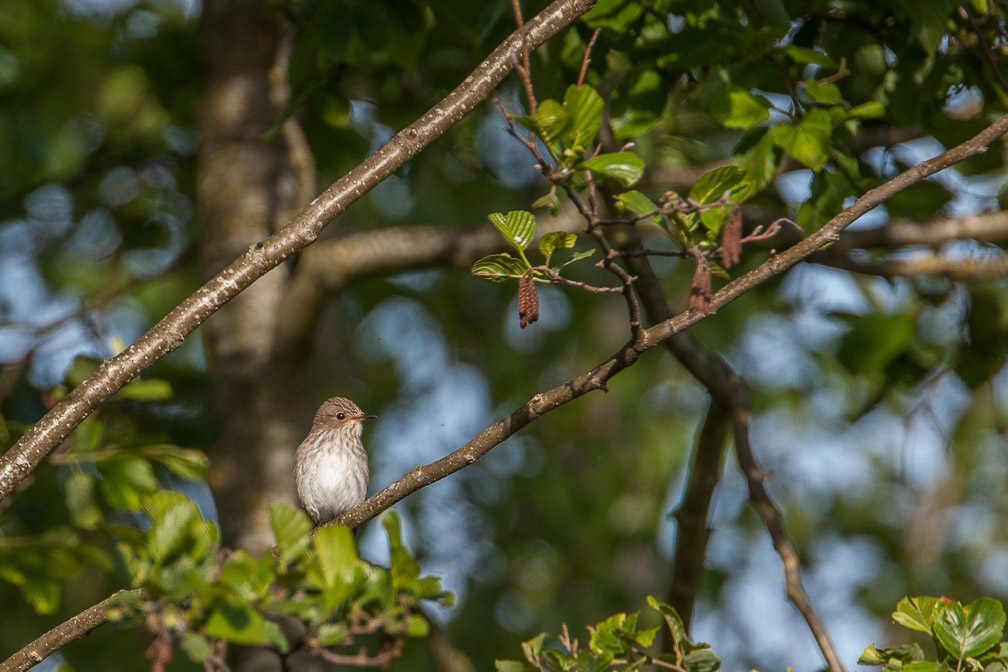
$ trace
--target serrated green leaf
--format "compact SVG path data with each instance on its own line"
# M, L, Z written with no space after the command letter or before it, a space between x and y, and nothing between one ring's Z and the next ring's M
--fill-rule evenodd
M642 159L631 151L601 154L579 164L576 168L590 171L596 176L612 178L627 187L631 186L642 178L645 166Z
M549 99L541 101L533 118L538 133L543 140L551 149L555 155L559 155L562 146L561 142L563 135L571 129L573 122L570 112L556 100Z
M352 570L358 559L352 533L349 529L336 525L328 525L318 529L312 541L327 585L331 586L348 580L347 574Z
M915 602L921 598L911 601L909 597L903 597L897 605L897 610L890 614L894 621L910 629L931 634L931 625L929 616L922 612L922 611ZM933 608L933 602L928 605L929 609Z
M576 235L564 232L554 232L543 236L540 240L539 247L540 253L544 256L546 265L548 266L551 255L558 249L567 249L572 248L575 244L577 239Z
M801 122L795 126L784 125L771 128L772 138L777 145L806 167L816 171L820 170L829 159L831 148L831 134L832 130L829 112L820 108L816 108L809 111Z
M474 263L471 269L472 274L476 277L497 282L502 282L521 277L528 267L520 260L506 253L499 253L484 257Z
M564 103L570 115L572 122L568 146L580 156L594 141L599 129L605 103L595 89L587 85L578 86L572 85L565 92Z
M820 83L814 79L807 81L805 87L807 92L815 101L825 104L836 104L842 100L842 96L839 87L832 83Z
M652 200L638 190L630 190L617 195L615 201L618 208L629 212L635 215L641 215L647 213L656 211L658 207ZM649 221L657 223L661 220L661 216L656 214L645 218Z
M726 192L730 192L743 184L744 174L742 170L731 164L713 169L700 178L694 185L690 191L689 197L698 203L703 204L717 202Z
M725 128L748 129L758 125L768 120L770 116L770 103L764 97L754 95L748 91L740 89L734 89L725 92L711 100L707 106L713 118Z
M152 521L152 527L148 534L148 549L151 556L156 562L163 562L169 559L184 548L189 538L188 527L200 518L195 504L187 500L177 502Z
M488 215L489 220L502 235L519 253L523 253L530 243L535 234L536 222L533 214L526 211L511 211L505 215L501 213L492 213Z
M857 665L868 665L872 666L885 664L887 659L875 646L874 644L870 644L863 652L857 661Z
M279 551L280 559L283 564L288 564L297 560L304 555L311 543L310 533L314 526L308 516L302 511L283 503L272 503L269 507L269 514L271 526Z
M1000 602L991 598L981 598L964 607L958 603L949 603L935 613L933 621L934 633L944 648L958 660L977 657L1001 641L1006 619L1004 610Z

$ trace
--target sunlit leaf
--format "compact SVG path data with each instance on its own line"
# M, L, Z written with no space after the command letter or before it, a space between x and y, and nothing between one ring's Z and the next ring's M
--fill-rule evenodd
M511 211L505 215L501 213L492 213L487 216L493 225L516 250L523 252L529 245L535 233L536 223L534 215L526 211Z
M632 186L643 176L644 168L644 162L640 157L631 152L601 154L579 164L576 168L589 170L598 177L606 177L614 179L624 186Z
M501 282L520 277L528 268L523 262L508 254L500 253L484 257L474 263L471 269L472 274L476 277L497 282Z

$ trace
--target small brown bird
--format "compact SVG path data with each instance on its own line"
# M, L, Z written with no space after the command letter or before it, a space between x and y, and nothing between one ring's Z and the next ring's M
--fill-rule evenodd
M295 472L296 488L302 504L316 524L326 523L365 500L369 477L368 458L362 443L363 421L378 417L364 412L353 402L343 397L334 397L324 402L317 411L310 431L297 449Z

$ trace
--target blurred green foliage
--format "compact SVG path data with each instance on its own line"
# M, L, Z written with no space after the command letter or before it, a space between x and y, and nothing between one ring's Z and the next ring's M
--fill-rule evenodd
M859 196L925 156L899 148L900 140L928 137L946 148L969 137L1005 111L1007 96L992 65L1004 66L1004 14L1000 3L899 0L600 1L583 20L533 54L531 76L540 107L531 115L513 75L500 89L503 105L578 190L586 170L605 183L613 211L639 217L649 247L716 249L732 205L753 225L789 216L807 235ZM755 290L694 329L695 336L738 368L752 389L757 452L766 464L789 530L816 580L812 599L838 594L833 620L865 614L881 624L901 595L927 593L1004 598L1008 503L1004 465L1006 293L1001 279L964 285L939 278L880 280L803 266ZM195 110L204 80L197 18L169 3L148 3L89 11L54 0L5 0L0 25L0 312L4 337L0 445L5 448L98 363L154 323L199 285ZM414 600L444 595L420 567L444 551L423 492L400 505L413 550L405 551L396 517L385 518L391 568L361 561L344 531L326 529L309 540L304 515L281 507L271 509L279 556L217 555L215 527L175 487L197 499L214 439L203 344L194 337L82 424L0 512L0 603L8 609L0 646L7 653L121 587L143 587L163 602L154 626L198 661L215 654L213 639L286 645L267 613L298 616L320 644L345 642L352 618L381 615L387 634L425 635ZM460 574L459 605L446 613L446 632L483 669L556 622L597 623L586 668L646 647L662 620L682 651L687 638L658 600L638 619L621 611L668 589L673 510L707 397L668 355L650 352L648 363L621 374L607 395L589 396L549 415L460 475L458 518L482 533ZM301 30L291 61L292 105L318 162L321 185L336 178L457 85L514 27L508 2L328 2L305 0L272 5ZM474 282L467 269L440 269L426 275L362 280L347 287L320 325L314 381L365 381L372 406L403 407L421 397L392 356L355 345L357 324L398 298L422 313L455 362L479 373L495 417L599 362L628 338L622 299L567 289L544 293L543 321L515 336L514 284ZM339 220L343 230L410 223L474 227L496 212L505 233L523 222L518 256L528 248L530 211L563 208L566 195L534 177L528 152L500 129L507 123L490 104L472 114ZM799 650L756 647L758 627L787 632L788 624L746 621L738 587L756 574L776 597L777 575L755 564L766 533L746 506L739 476L729 463L711 521L714 545L700 591L703 634L732 666L784 667ZM886 215L919 221L998 206L982 185L1003 181L1003 142L936 179L920 183L886 203ZM106 627L64 651L78 669L146 669L145 643ZM672 305L684 306L693 270L690 260L654 260ZM577 651L543 648L540 638L526 642L521 670L549 655L558 669L583 663ZM954 649L955 633L924 614L943 664L989 650ZM564 269L573 278L600 286L611 280L586 261ZM917 650L883 651L870 664L921 663ZM864 563L855 579L830 557L845 547ZM679 171L700 175L671 198L662 177ZM994 606L960 607L1000 634ZM765 259L766 251L748 246L733 277ZM687 199L708 207L695 212L649 214ZM583 87L576 87L587 45L598 29ZM429 660L407 648L403 666L428 669ZM553 238L541 255L566 254L568 239ZM137 620L139 604L124 603L114 616ZM789 198L782 177L802 183L798 198ZM525 272L514 255L498 276ZM976 245L966 253L1002 253L998 244ZM452 408L424 409L431 425ZM546 4L528 2L526 18Z

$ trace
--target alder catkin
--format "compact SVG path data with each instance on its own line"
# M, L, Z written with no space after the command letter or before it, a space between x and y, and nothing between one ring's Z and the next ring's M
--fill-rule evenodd
M739 263L741 257L742 245L742 220L740 211L737 207L730 210L722 230L722 244L720 254L723 266L727 269L734 265Z
M520 276L518 288L518 301L520 324L522 329L535 322L539 319L539 301L537 292L531 271Z

